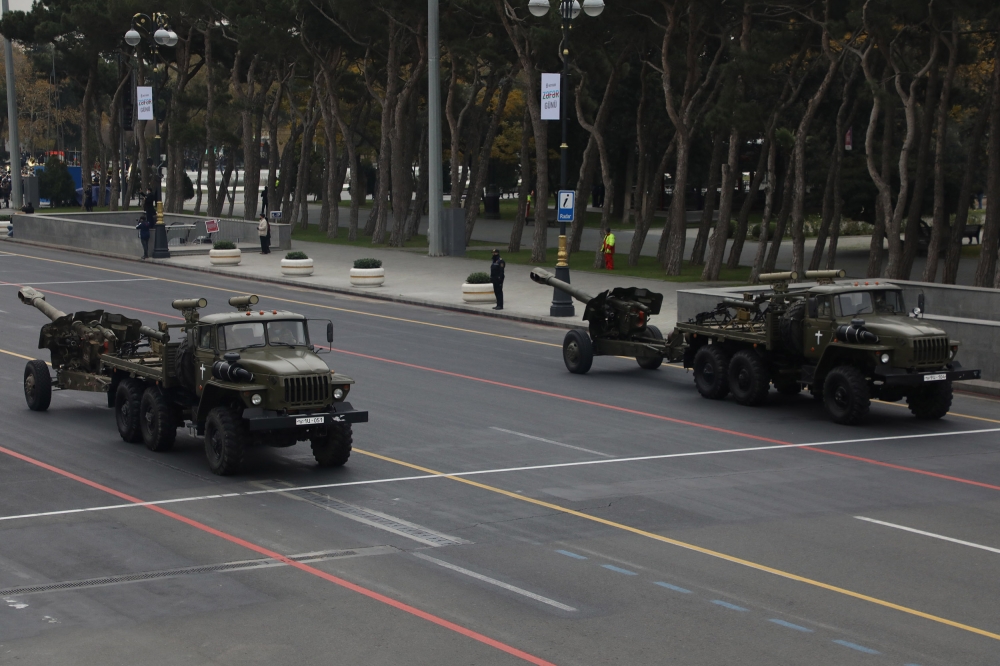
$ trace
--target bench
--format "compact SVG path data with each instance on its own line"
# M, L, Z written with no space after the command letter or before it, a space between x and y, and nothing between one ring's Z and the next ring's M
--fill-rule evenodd
M980 237L983 225L979 224L965 224L963 231L963 240L968 238L971 246L973 239L977 244L981 242Z

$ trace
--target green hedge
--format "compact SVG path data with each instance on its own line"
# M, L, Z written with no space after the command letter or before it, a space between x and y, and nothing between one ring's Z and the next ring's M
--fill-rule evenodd
M286 254L285 259L290 260L304 260L309 259L305 252L299 251L291 251Z
M475 272L470 274L466 280L466 284L487 284L491 282L490 275L484 272Z
M232 250L237 249L236 245L231 241L220 240L213 243L213 249L218 250Z
M373 269L382 268L382 260L371 258L363 258L361 259L355 259L353 268L358 269Z

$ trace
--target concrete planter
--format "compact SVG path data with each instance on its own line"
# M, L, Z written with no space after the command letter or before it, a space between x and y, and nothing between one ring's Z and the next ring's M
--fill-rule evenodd
M298 260L294 259L281 259L281 274L288 276L308 276L313 274L314 270L314 263L312 258Z
M235 266L241 263L241 249L221 250L211 249L209 255L211 264L217 266Z
M362 269L352 268L350 271L350 281L353 286L362 287L378 287L384 284L385 278L385 272L384 268L368 269Z
M464 302L471 303L495 303L496 299L492 284L488 283L484 284L477 284L463 283L462 288L462 298Z

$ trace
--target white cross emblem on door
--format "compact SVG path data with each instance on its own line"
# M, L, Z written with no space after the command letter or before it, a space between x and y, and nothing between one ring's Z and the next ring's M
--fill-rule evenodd
M817 331L815 335L815 336L817 340L817 345L821 344L821 339L822 341L823 334L821 331Z
M206 368L204 364L202 364L200 368L201 374L201 379L204 379L205 372Z

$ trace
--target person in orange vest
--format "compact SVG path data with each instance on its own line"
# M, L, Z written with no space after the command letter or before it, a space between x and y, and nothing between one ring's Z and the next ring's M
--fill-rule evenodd
M610 229L606 229L601 250L604 255L605 267L608 270L614 270L614 257L616 240L614 234Z

